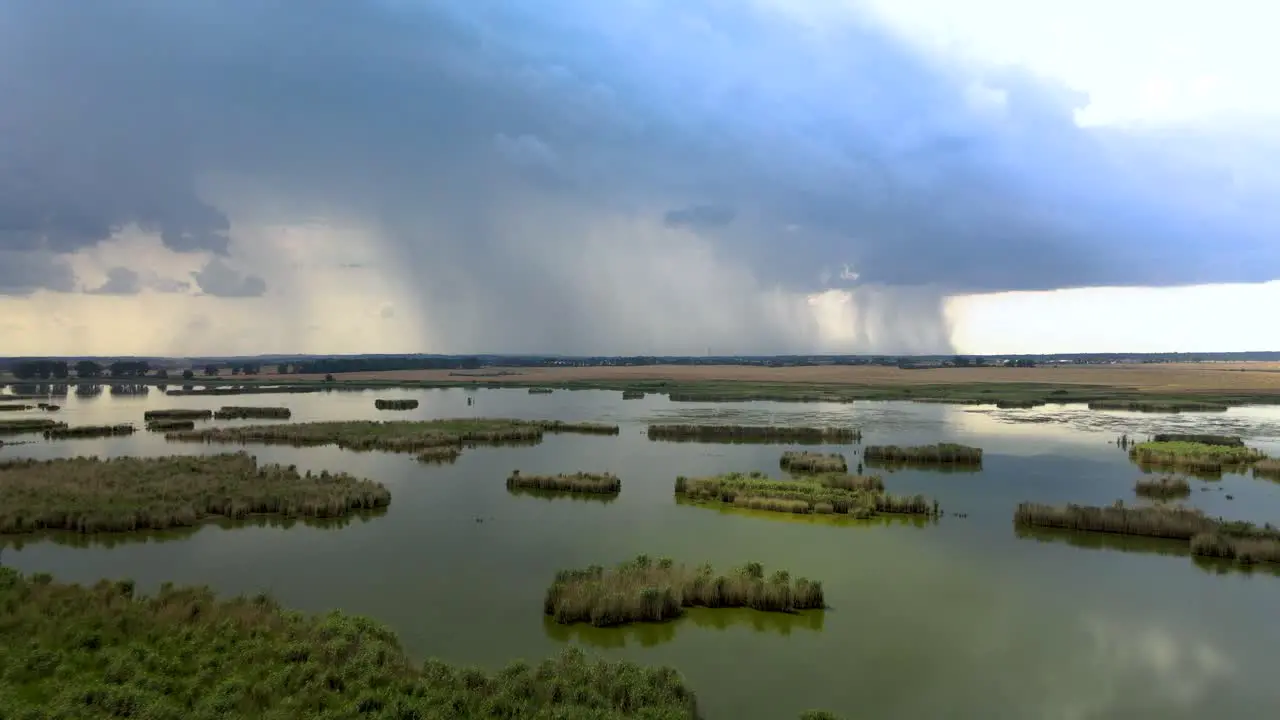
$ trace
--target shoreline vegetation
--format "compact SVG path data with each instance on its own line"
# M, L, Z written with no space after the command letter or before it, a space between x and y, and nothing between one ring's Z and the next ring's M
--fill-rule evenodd
M1180 440L1140 442L1129 449L1129 458L1139 465L1148 468L1166 468L1179 470L1205 472L1219 472L1227 468L1242 468L1268 457L1257 449L1245 447L1242 442L1237 445L1218 442L1196 442Z
M0 533L9 534L58 530L85 533L99 533L159 530L196 525L213 518L240 519L256 515L290 517L339 518L358 511L387 507L391 494L382 484L341 473L300 474L294 466L259 465L255 458L243 452L204 456L126 457L104 460L94 457L47 460L18 459L0 462Z
M804 480L776 480L757 472L749 474L733 473L700 478L676 477L674 495L686 499L747 509L796 514L845 515L858 519L870 519L880 513L937 516L941 513L938 504L922 495L898 496L885 494L882 479L876 476L826 475Z
M292 414L290 409L285 407L255 406L224 406L213 413L213 418L222 420L233 419L290 419Z
M629 400L644 399L646 395L646 392L642 390L622 390L622 400Z
M563 624L588 623L596 627L609 627L644 622L664 622L680 617L686 608L749 608L764 612L793 613L802 610L826 608L825 599L821 583L803 578L792 579L787 570L777 571L766 579L761 563L749 563L726 574L716 574L709 564L693 569L677 564L669 558L652 559L645 554L608 569L595 565L584 569L559 571L545 595L543 604L544 614Z
M1242 566L1260 562L1280 563L1280 530L1269 524L1259 527L1251 523L1209 517L1199 510L1182 507L1127 507L1118 500L1112 507L1101 507L1074 505L1056 506L1025 502L1019 504L1014 514L1015 527L1026 526L1160 538L1188 543L1191 555L1234 560Z
M508 490L522 489L569 494L583 494L616 495L620 492L621 487L620 478L610 473L599 473L579 472L571 474L543 475L524 475L518 470L514 470L505 482Z
M1088 407L1092 410L1113 410L1137 412L1162 413L1198 412L1225 412L1230 406L1225 403L1198 401L1190 399L1173 400L1103 399L1088 402Z
M6 717L41 717L54 708L77 706L76 717L267 717L279 720L348 716L355 711L373 717L588 717L616 720L639 718L698 719L697 698L676 669L591 659L575 647L537 664L517 662L492 675L476 668L454 667L433 658L415 666L389 628L370 619L335 611L321 616L288 611L268 595L219 599L209 587L176 587L165 583L154 596L136 595L132 580L102 581L91 587L59 583L46 574L25 575L0 567L0 667L6 668L6 693L0 711Z
M803 451L785 451L779 461L781 469L796 474L846 473L848 469L847 461L843 455L838 453L830 453L826 454Z
M165 437L168 441L228 444L274 444L308 447L331 445L347 450L415 453L422 462L448 462L457 458L464 448L510 444L536 444L548 433L577 433L599 435L616 435L620 431L617 425L505 419L446 419L423 421L332 421L211 428L167 433Z
M853 428L829 426L736 425L688 424L650 424L647 428L648 439L656 441L746 443L784 443L789 442L807 444L851 444L860 440L861 432Z
M382 410L411 410L419 407L419 400L415 399L375 399L375 409Z
M882 463L892 465L955 465L976 466L982 464L983 452L981 448L952 443L940 443L931 445L912 446L870 445L865 448L864 458L867 463Z

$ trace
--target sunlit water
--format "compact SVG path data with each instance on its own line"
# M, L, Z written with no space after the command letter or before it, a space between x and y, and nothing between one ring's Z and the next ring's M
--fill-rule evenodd
M567 643L583 644L596 653L676 666L696 689L708 718L786 718L816 706L854 717L1087 720L1109 718L1259 718L1280 712L1280 687L1272 679L1274 650L1280 646L1280 578L1264 572L1246 574L1192 561L1176 543L1104 542L1058 535L1019 539L1010 519L1019 500L1100 504L1133 499L1132 483L1141 474L1113 442L1118 434L1192 429L1238 432L1269 452L1280 453L1280 409L1244 408L1216 414L1149 415L1091 412L1078 407L1020 410L905 403L803 404L671 404L663 396L623 402L617 392L585 391L532 395L520 390L382 392L170 398L68 397L58 418L74 424L139 423L146 408L281 405L293 408L293 422L326 419L422 419L471 415L618 422L622 433L615 437L550 436L537 447L470 449L454 465L428 466L402 455L252 446L259 460L356 473L386 483L394 497L387 514L338 529L210 526L149 541L75 547L44 539L3 550L3 564L72 581L133 577L145 591L163 582L209 584L224 594L268 590L289 606L317 612L336 608L373 617L395 628L410 654L490 667L550 655ZM862 426L867 444L955 441L985 448L983 472L947 474L909 469L885 475L891 492L934 495L950 513L936 523L850 524L677 505L672 494L674 476L760 470L775 474L783 445L730 445L652 442L642 432L647 421L852 423ZM675 623L611 630L558 626L542 616L542 594L557 569L618 562L640 553L726 568L752 560L824 581L830 611L790 617L743 611L695 611ZM1197 481L1189 502L1213 514L1259 522L1280 520L1280 484L1230 474L1219 481ZM508 495L503 480L515 468L528 472L613 471L623 479L623 493L612 503ZM0 448L0 458L222 452L238 447L167 444L161 437L141 432L131 437L13 445ZM415 412L378 412L372 407L374 397L419 397Z

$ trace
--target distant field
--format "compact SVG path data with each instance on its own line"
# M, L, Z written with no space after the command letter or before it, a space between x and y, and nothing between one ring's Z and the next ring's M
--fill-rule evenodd
M898 386L976 384L1048 384L1122 388L1145 393L1243 392L1280 394L1280 362L1208 363L1113 365L1022 368L984 367L905 370L879 366L820 366L775 368L730 365L698 366L669 365L608 367L492 368L472 371L418 370L343 373L335 377L342 381L421 382L457 383L466 381L468 375L482 383L507 383L525 385L532 383L667 381L681 383L732 382L759 384L792 383L818 385ZM277 381L322 381L323 375L267 375L259 378Z

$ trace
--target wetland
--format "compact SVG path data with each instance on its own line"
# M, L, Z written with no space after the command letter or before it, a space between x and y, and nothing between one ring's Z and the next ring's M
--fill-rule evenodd
M17 596L39 600L16 607L53 654L0 658L45 698L58 701L89 676L38 676L62 658L83 658L87 641L108 649L83 671L124 673L110 698L168 687L167 697L187 699L200 676L142 664L131 670L116 659L156 651L91 617L59 626L43 619L41 602L75 616L103 609L130 627L159 627L197 606L208 620L183 631L210 654L242 648L244 657L291 657L308 672L271 674L264 698L311 687L319 704L339 702L307 677L340 677L352 691L346 700L378 703L376 688L438 679L413 700L421 713L441 712L440 687L465 709L503 697L546 662L599 713L630 684L653 688L645 701L658 717L687 717L690 692L704 718L792 718L819 707L846 718L1255 718L1280 712L1269 664L1280 635L1270 616L1280 599L1268 523L1280 522L1280 484L1265 477L1275 465L1227 441L1210 459L1227 460L1209 482L1170 466L1149 477L1134 450L1146 441L1207 444L1203 436L1242 437L1244 448L1280 457L1280 410L1266 406L1169 413L1089 409L1085 404L1024 407L900 402L687 402L654 393L626 398L616 389L528 394L527 389L397 389L393 397L419 401L388 422L374 404L387 390L282 393L270 399L291 417L215 417L226 399L194 389L181 395L69 394L53 423L37 409L3 413L0 459L27 474L9 488L30 490L52 460L80 465L80 481L51 494L24 492L26 517L64 518L107 482L103 464L176 463L174 456L198 456L204 468L233 462L278 468L277 495L323 473L376 483L393 499L376 513L326 519L260 516L238 505L188 526L146 533L29 530L0 536L0 605ZM852 473L870 446L917 448L944 444L981 449L980 462L952 475L894 456L883 474ZM701 576L756 588L758 608L710 607L683 596ZM1190 487L1159 500L1160 512L1177 516L1126 515L1120 526L1166 537L1095 532L1115 525L1115 500L1134 513L1158 506L1134 491L1173 473ZM682 430L679 443L650 441L648 426L848 428L858 436ZM565 624L545 612L550 587L567 567L574 589L587 621ZM155 492L150 516L230 491L202 494L192 479ZM108 427L175 422L183 425L124 435L44 437L50 427ZM605 576L644 553L648 569L624 582L623 604L602 601ZM207 666L211 704L254 678L212 671L221 664L193 656L190 669ZM677 477L720 481L714 502L678 497L672 486ZM596 628L590 614L666 612L675 618ZM926 498L923 515L878 511L875 498ZM795 607L800 578L820 580L821 610ZM1009 521L1022 502L1039 505L1050 528ZM809 513L751 508L751 497L804 502ZM343 643L383 665L335 666ZM725 479L755 475L768 486L744 484L724 503ZM105 528L144 505L138 499L118 503ZM781 480L780 458L787 453L805 474ZM626 491L601 493L579 491L621 477ZM231 615L247 623L244 641L217 620ZM842 497L867 513L825 513ZM1095 509L1092 515L1053 513L1072 504ZM1114 441L1122 432L1140 441L1122 449Z

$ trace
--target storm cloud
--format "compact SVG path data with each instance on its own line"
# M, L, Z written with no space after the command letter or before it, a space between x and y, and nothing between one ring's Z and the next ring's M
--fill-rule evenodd
M1242 166L1262 161L1248 152L1226 155L1208 130L1159 137L1142 130L1080 128L1073 119L1089 97L1022 69L966 66L906 42L868 16L850 10L817 27L770 3L550 0L546 2L228 1L183 3L124 0L86 4L0 2L0 293L71 288L61 257L101 243L128 225L156 235L171 252L203 254L194 282L206 295L261 296L276 279L233 270L247 224L290 225L336 216L358 218L375 231L380 272L409 292L432 336L469 349L645 352L722 345L725 350L775 352L811 348L819 329L786 295L840 287L874 299L849 316L880 350L945 350L947 334L940 307L947 294L1021 289L1262 281L1280 277L1280 208L1265 201L1277 184L1242 185Z

